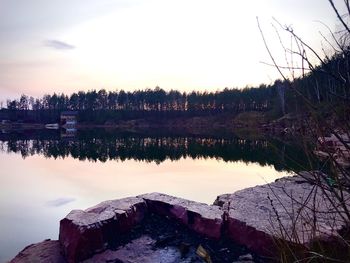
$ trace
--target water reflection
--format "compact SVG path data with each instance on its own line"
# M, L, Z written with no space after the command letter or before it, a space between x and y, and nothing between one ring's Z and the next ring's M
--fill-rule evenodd
M302 149L295 144L286 143L278 140L256 139L246 139L237 137L232 134L224 136L176 134L149 133L139 133L123 131L96 129L94 130L81 130L73 133L49 131L32 131L28 133L6 134L0 135L0 149L5 152L20 153L24 158L38 154L50 158L65 158L69 156L81 160L106 162L108 160L133 160L160 163L166 160L176 161L182 158L203 159L211 158L227 162L242 161L246 163L257 163L262 166L271 165L278 171L296 171L308 169L309 163Z
M201 202L212 203L218 194L231 193L244 188L266 183L287 175L290 169L303 169L306 159L297 144L285 143L278 140L240 138L231 134L205 134L197 135L179 132L149 131L138 132L107 130L78 130L72 137L55 130L13 132L0 134L0 262L8 260L27 245L31 243L39 242L46 238L57 239L59 221L73 209L84 209L106 200L138 195L149 192L160 192Z

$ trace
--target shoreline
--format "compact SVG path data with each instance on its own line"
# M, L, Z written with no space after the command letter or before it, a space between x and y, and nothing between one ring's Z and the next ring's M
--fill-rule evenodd
M296 133L300 132L301 130L291 125L289 118L282 118L278 120L268 119L263 112L252 112L245 112L238 114L225 113L214 115L197 116L189 117L175 117L167 119L147 118L143 118L124 120L110 120L99 124L95 123L83 122L78 121L76 125L71 127L78 129L91 129L95 128L116 129L176 129L189 131L199 131L204 129L209 130L228 130L226 131L240 130L244 133L248 131L250 133L254 132L256 134L262 133L280 135ZM38 129L45 129L45 124L41 123L9 122L11 123L0 123L0 129L9 130Z

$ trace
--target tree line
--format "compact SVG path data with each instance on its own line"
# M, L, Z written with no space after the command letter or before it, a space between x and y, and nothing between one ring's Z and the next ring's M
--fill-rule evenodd
M274 92L270 86L261 85L259 88L231 89L226 88L222 91L210 92L205 92L193 91L188 93L175 90L166 91L158 87L154 89L138 90L132 92L123 90L109 91L102 89L98 91L92 90L86 92L80 91L69 96L65 94L59 94L45 95L41 98L33 98L23 94L19 99L11 100L7 100L7 109L12 110L76 110L80 111L85 110L118 110L141 111L185 111L218 110L222 111L229 110L241 111L250 110L265 110L271 107L271 102L266 94Z
M80 130L74 138L69 138L61 139L58 131L42 131L30 134L0 134L0 151L7 152L12 152L21 154L23 158L34 155L43 155L48 158L65 158L72 157L80 160L105 162L109 160L118 160L120 161L131 160L160 163L166 160L170 160L175 161L184 158L199 159L204 158L213 158L227 162L242 161L246 163L253 162L263 166L272 165L279 171L290 171L293 169L302 170L309 166L301 147L295 144L284 143L276 140L252 140L240 138L231 135L223 137L219 136L167 135L140 134L127 132L117 132L113 130L106 131L98 129L93 130Z
M270 112L275 118L288 113L294 113L303 112L306 105L305 100L316 106L343 105L348 105L350 94L348 79L350 60L350 49L348 48L327 58L319 65L314 67L312 71L292 80L277 80L271 85L263 84L257 87L247 87L242 89L230 88L214 92L202 91L182 92L175 90L166 91L160 88L130 91L119 90L113 91L100 90L80 91L71 95L61 94L47 94L40 98L34 98L23 94L19 99L7 100L7 108L2 110L10 114L12 119L22 118L28 120L43 122L48 121L54 121L59 118L59 113L64 110L71 110L78 111L80 119L87 122L92 122L125 119L152 117L167 118L181 116L187 117L191 116L222 113L227 112L234 114L247 111L259 111Z

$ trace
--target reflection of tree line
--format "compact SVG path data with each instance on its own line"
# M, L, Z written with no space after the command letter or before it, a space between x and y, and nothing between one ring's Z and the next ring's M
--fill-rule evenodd
M81 133L73 140L64 140L56 138L50 139L21 139L10 138L4 141L0 141L0 147L2 151L20 153L24 158L32 155L39 154L49 158L67 157L71 156L80 160L99 161L104 162L108 160L120 160L122 161L130 159L141 161L160 163L168 159L174 161L184 158L191 158L195 159L204 158L208 158L221 159L227 162L232 161L254 162L263 166L268 165L272 165L278 170L291 170L292 168L296 170L306 169L306 159L301 151L296 147L284 144L276 141L272 142L265 140L246 140L235 137L227 138L204 137L190 136L154 136L134 134L126 134L108 133L102 136L98 133L93 136L94 133ZM297 158L297 160L291 160Z

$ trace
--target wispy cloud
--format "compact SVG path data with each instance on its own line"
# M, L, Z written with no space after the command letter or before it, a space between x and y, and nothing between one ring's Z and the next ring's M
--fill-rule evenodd
M51 39L49 40L45 40L43 44L44 44L44 46L59 50L71 50L76 48L76 47L70 44L66 43L62 41Z
M60 198L53 200L51 200L46 203L46 205L54 207L57 207L62 206L71 202L75 201L75 198L62 197L64 198Z

